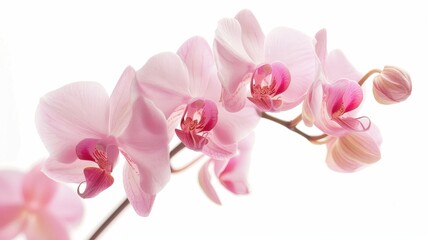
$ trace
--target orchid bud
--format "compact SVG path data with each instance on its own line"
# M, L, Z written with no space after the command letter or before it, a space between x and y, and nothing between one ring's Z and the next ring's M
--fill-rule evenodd
M390 66L385 66L383 70L379 75L374 78L373 85L373 93L375 98L379 103L384 104L391 104L400 102L406 100L410 96L412 89L412 85L410 76L404 71L396 67Z

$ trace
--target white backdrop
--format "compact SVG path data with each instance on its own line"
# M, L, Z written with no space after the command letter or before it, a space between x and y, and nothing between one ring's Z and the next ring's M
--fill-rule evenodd
M103 235L101 239L211 239L264 237L273 239L429 239L429 185L428 128L427 123L429 96L428 92L429 12L419 1L252 1L133 1L0 1L0 167L27 170L36 162L48 155L37 134L34 123L34 114L39 98L48 92L69 83L77 81L98 81L110 92L126 66L141 67L149 57L162 51L175 51L187 38L199 34L211 43L218 20L224 17L232 17L241 9L248 8L256 15L265 33L277 26L290 26L313 36L321 27L328 29L328 49L341 48L361 73L388 64L406 68L413 80L413 94L406 102L391 106L379 106L371 96L371 81L366 89L368 95L363 110L381 130L383 136L382 159L372 166L354 174L342 174L331 171L324 165L326 147L312 145L296 134L265 120L258 125L250 175L251 195L237 197L218 187L223 206L218 206L209 201L198 186L197 177L198 166L173 176L170 182L158 196L150 216L143 218L134 213L131 207L127 208ZM115 185L93 199L85 200L85 216L83 222L72 233L72 239L85 239L125 196L120 177L121 167L117 166ZM297 111L281 116L291 119ZM186 151L179 158L191 157Z

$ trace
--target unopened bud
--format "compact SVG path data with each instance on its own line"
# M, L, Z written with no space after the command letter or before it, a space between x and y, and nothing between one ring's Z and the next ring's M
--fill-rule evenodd
M400 102L406 100L410 96L412 89L412 84L410 76L404 71L396 67L390 66L385 66L383 70L379 75L374 78L373 85L373 93L375 98L379 103L384 104L391 104Z

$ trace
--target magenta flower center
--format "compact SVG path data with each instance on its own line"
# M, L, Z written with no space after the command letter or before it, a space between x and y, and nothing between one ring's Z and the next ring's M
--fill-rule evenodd
M176 129L176 134L185 146L191 149L199 151L203 148L204 145L208 143L207 135L209 131L213 129L217 123L218 115L218 111L215 103L209 100L197 99L192 102L188 104L183 115L180 126L182 130Z
M112 185L114 180L110 173L111 173L119 155L119 150L114 139L113 138L99 139L93 139L89 138L81 141L76 147L76 152L77 156L80 160L91 161L95 162L99 167L85 167L84 172L86 187L84 191L80 193L79 189L82 183L78 186L78 194L84 198L94 197L95 196Z
M278 111L282 107L283 103L280 94L286 91L291 81L291 77L288 69L283 64L279 62L274 62L276 63L262 65L255 70L252 76L251 83L251 93L252 97L247 98L251 101L263 111Z

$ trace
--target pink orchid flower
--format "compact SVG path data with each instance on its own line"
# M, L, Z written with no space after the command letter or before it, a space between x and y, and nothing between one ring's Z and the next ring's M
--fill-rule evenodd
M217 159L229 159L235 155L237 150L237 143L251 132L256 125L260 117L254 108L250 106L244 107L240 112L232 113L225 110L219 102L221 87L217 75L211 49L205 40L199 37L193 37L185 42L178 50L177 54L168 52L155 55L137 72L137 79L141 88L141 94L154 102L162 111L168 120L170 140L175 133L185 146L196 151L201 151L207 155Z
M352 132L340 137L330 137L330 138L327 144L328 151L326 161L328 166L333 170L341 172L353 172L361 169L364 167L376 162L381 158L380 147L382 140L381 135L376 126L372 124L368 131L360 132Z
M363 98L363 92L361 87L358 83L362 75L355 70L340 50L335 50L327 54L326 45L326 31L323 29L316 34L317 45L316 43L316 49L321 65L321 70L319 79L315 81L308 92L303 104L303 117L304 123L308 126L316 125L322 131L330 135L341 136L352 131L365 131L369 129L371 123L368 117L364 116L360 117L355 117Z
M228 160L219 160L211 158L201 167L199 174L199 183L206 195L214 202L220 205L221 202L215 189L211 181L210 166L213 165L215 175L219 181L226 189L235 194L240 195L249 193L249 188L247 180L248 173L250 162L251 149L252 149L254 142L254 134L250 134L238 144L239 154L236 156Z
M36 123L39 134L50 155L48 160L44 167L44 171L53 178L62 181L79 183L78 194L84 198L93 197L113 184L114 180L111 174L117 162L120 152L125 157L126 161L123 174L125 191L130 202L139 215L147 216L151 209L155 196L169 180L170 172L167 126L164 116L151 102L141 97L134 97L135 85L135 71L129 66L121 76L110 98L102 86L93 82L85 82L73 83L46 94L40 101L36 115ZM82 184L86 185L85 189L81 192Z
M242 10L233 18L219 20L214 43L214 52L219 76L222 86L222 101L228 111L235 112L243 108L246 104L246 98L254 103L259 110L276 112L291 109L302 102L310 86L317 76L317 58L314 48L314 39L296 30L284 27L280 27L273 30L265 37L255 16L249 10ZM246 88L250 82L250 97Z
M18 171L0 170L0 210L1 214L0 219L0 239L14 239L19 233L24 233L27 239L69 239L68 231L72 227L76 225L82 220L83 214L83 205L80 198L70 189L53 181L40 171L41 166L37 165L32 170L27 173L23 173Z

